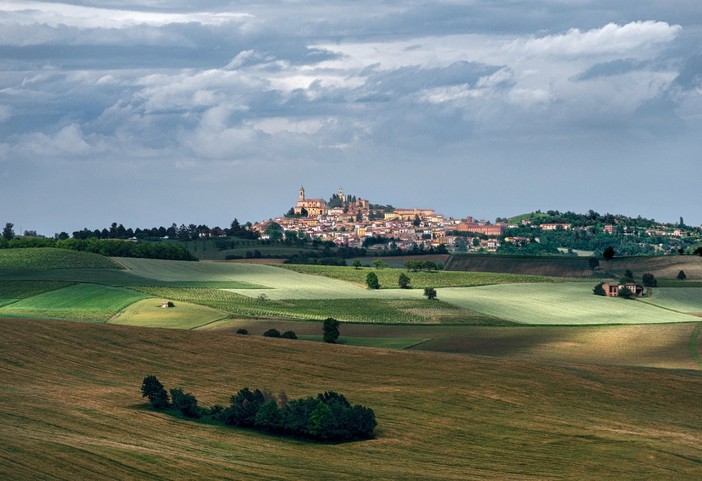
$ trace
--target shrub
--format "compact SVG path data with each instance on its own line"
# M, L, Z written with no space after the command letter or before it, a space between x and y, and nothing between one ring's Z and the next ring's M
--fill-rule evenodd
M426 287L424 290L424 296L426 296L428 300L435 300L437 297L437 292L435 288L431 287Z
M265 337L270 337L279 338L281 337L281 333L276 329L275 328L271 328L264 332L263 335Z
M237 329L236 333L242 335L248 335L249 333L247 329L243 328L238 328L240 329Z
M292 331L285 331L281 336L282 338L291 339L297 339L297 338L296 334Z
M606 296L606 292L603 286L605 284L603 283L598 283L593 289L593 294L601 296Z
M687 277L684 271L682 270L680 270L677 276L677 279L683 281L681 280L685 280Z
M166 409L169 405L169 397L167 392L159 380L153 375L149 375L144 378L141 387L142 397L147 397L152 408L157 409Z
M366 277L366 283L369 289L379 289L380 287L379 281L377 275L373 272L369 272Z

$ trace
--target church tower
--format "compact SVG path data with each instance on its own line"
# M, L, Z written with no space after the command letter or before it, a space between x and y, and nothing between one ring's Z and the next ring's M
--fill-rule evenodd
M305 191L303 186L301 186L299 190L298 197L298 201L304 201L305 199Z
M343 189L344 188L340 187L339 186L338 197L343 203L346 200L344 196Z

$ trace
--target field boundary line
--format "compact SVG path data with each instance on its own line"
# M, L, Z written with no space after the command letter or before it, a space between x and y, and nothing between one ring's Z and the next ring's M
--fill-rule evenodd
M689 346L690 353L693 359L698 366L702 369L702 359L700 358L700 354L697 348L699 338L702 333L702 322L698 322L690 337Z

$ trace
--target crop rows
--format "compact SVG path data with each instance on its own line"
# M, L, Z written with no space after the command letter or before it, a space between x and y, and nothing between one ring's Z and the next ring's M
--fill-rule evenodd
M109 258L97 254L54 248L19 248L15 249L0 249L0 270L37 270L60 269L116 269L120 267Z
M413 288L436 287L470 287L499 284L515 283L554 282L562 282L566 279L541 276L478 272L442 271L428 271L409 272L405 270L388 268L378 269L331 266L304 265L287 264L280 266L299 273L318 275L365 285L366 277L370 271L377 275L382 288L398 288L398 278L401 273L405 273L410 279Z
M410 324L425 323L500 324L499 320L439 301L429 301L422 299L293 299L280 300L260 299L240 295L235 293L213 289L131 286L134 290L165 299L209 306L237 315L251 317L321 320L330 317L345 321L376 323L405 323Z

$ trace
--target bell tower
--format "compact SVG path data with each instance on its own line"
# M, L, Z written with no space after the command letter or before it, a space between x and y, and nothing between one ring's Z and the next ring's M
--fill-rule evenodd
M299 190L298 197L298 201L302 201L305 200L305 191L303 186L301 186Z
M338 195L339 199L343 202L346 200L344 196L343 189L342 187L339 187Z

